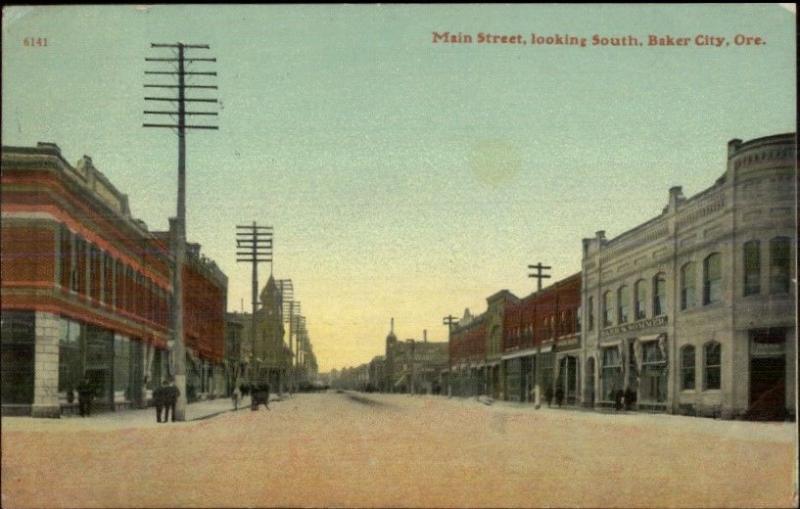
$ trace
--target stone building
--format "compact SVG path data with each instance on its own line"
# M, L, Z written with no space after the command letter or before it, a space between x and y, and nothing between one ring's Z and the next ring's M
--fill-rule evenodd
M76 386L85 375L96 389L95 408L112 410L145 405L155 384L172 373L167 347L172 333L170 311L172 296L171 267L175 264L169 249L169 237L149 231L144 223L132 217L127 200L85 155L74 167L68 163L54 143L40 143L35 147L2 147L2 155L2 293L2 413L57 417L63 412L74 411ZM213 382L215 369L221 364L224 353L224 314L228 279L197 253L184 266L185 345L206 365L206 381Z
M612 239L606 239L603 230L583 242L582 279L583 342L579 359L582 373L582 402L589 405L609 406L622 403L645 410L730 417L778 418L795 413L796 305L796 150L794 133L749 140L731 140L728 145L727 168L711 187L687 199L679 186L671 188L663 213Z

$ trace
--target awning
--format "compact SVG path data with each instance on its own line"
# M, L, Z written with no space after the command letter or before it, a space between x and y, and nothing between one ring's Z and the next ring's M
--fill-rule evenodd
M504 360L512 359L520 357L531 356L537 354L537 349L533 348L531 349L527 349L513 352L503 355L502 358Z
M655 334L643 336L642 336L637 339L641 342L645 342L654 341L659 339L663 336L666 337L666 333L662 333L658 334Z

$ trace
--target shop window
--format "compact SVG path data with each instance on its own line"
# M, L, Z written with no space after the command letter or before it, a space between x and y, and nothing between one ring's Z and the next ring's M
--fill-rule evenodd
M744 243L744 296L760 294L760 278L761 274L760 259L760 242L755 240Z
M622 324L627 322L629 317L629 308L630 294L628 286L623 286L618 289L617 294L617 313L618 323Z
M34 371L35 316L32 311L16 311L4 310L0 319L0 374L3 404L29 404L33 403Z
M704 284L704 297L703 304L706 305L715 303L721 301L721 255L718 253L713 253L704 260L703 274Z
M665 342L662 335L660 340L646 342L642 344L642 362L641 385L640 390L642 400L660 403L665 402L667 397L667 376L666 361Z
M658 273L653 279L653 316L660 316L666 313L666 279L664 273Z
M130 384L131 372L130 368L131 358L131 343L129 338L118 334L114 339L114 359L113 363L114 367L114 398L115 402L130 401Z
M604 327L608 327L612 325L612 312L611 293L612 292L608 291L603 294L603 323Z
M684 310L691 308L695 306L695 296L696 292L695 281L695 266L694 262L689 262L682 267L680 272L681 284L681 309Z
M681 348L680 359L681 357L681 390L695 390L695 347L691 345L687 345Z
M775 237L770 242L770 293L775 294L788 293L790 288L790 266L791 262L790 251L790 239L787 237Z
M80 323L63 318L61 320L61 329L59 341L59 375L58 390L63 396L69 400L70 396L70 392L73 392L72 397L77 396L74 392L81 381L83 374L82 358L81 353L83 337L83 327Z
M623 382L623 369L621 356L618 346L602 348L601 382L602 386L602 392L601 396L603 399L613 401L617 391L622 390Z
M646 285L645 280L638 280L635 285L635 293L636 297L635 306L635 319L637 320L646 319Z
M717 342L713 341L708 343L704 347L704 390L720 389L721 385L721 345Z

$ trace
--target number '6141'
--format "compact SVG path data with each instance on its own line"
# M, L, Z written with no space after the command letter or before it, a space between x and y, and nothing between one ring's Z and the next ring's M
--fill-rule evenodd
M47 38L33 37L27 37L23 39L23 45L26 47L46 47L48 44Z

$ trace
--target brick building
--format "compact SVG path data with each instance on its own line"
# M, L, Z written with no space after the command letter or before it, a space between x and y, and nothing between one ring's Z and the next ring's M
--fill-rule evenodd
M504 318L503 363L505 398L514 401L532 401L532 388L538 385L542 396L549 390L554 393L559 386L563 390L565 403L576 403L578 387L577 358L580 344L580 333L579 318L581 273L577 273L529 295L506 307Z
M449 347L449 363L448 390L449 394L457 396L472 396L486 393L485 383L486 377L485 371L486 349L486 326L484 314L473 316L467 308L458 323L454 324L450 332Z
M74 389L83 377L88 376L96 391L95 408L114 409L145 405L154 384L170 374L167 346L170 338L171 264L168 235L151 233L143 222L131 217L127 196L119 192L85 155L74 167L65 160L56 144L40 143L35 147L2 147L2 413L38 416L58 416L74 407ZM194 254L184 267L187 344L188 351L211 366L222 362L227 281L221 272L210 273L208 263Z

